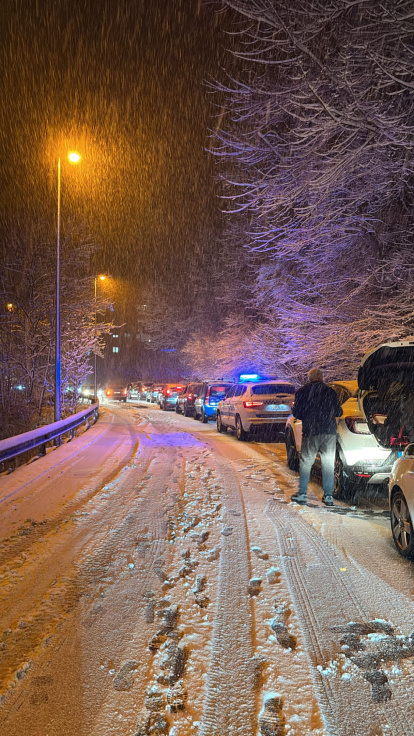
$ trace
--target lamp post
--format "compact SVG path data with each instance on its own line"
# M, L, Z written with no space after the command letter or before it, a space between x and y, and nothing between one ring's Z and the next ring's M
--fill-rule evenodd
M54 422L59 421L61 417L61 359L60 336L60 220L61 198L61 160L59 156L58 160L57 175L57 234L56 257L56 325L55 348L55 374L54 397ZM68 159L71 163L75 164L79 162L81 158L80 154L72 150L68 155Z
M103 275L98 276L100 277L94 276L94 295L95 317L95 343L96 343L97 314L97 309L96 305L97 301L97 283L98 277L102 282L107 278ZM94 360L94 397L95 403L97 400L97 363L96 346L95 344Z

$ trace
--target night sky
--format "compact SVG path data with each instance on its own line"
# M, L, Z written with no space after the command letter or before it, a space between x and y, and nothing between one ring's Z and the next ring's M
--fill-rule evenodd
M84 157L78 168L62 163L62 234L68 221L81 225L100 249L93 267L138 281L170 278L172 272L180 271L185 256L209 246L223 225L215 181L215 160L205 149L209 144L209 128L214 127L216 110L205 83L219 76L230 56L223 17L216 4L192 0L2 0L0 10L2 45L0 166L3 245L9 224L33 218L50 225L50 238L54 233L56 214L56 166L59 155L64 158L67 148L77 148Z

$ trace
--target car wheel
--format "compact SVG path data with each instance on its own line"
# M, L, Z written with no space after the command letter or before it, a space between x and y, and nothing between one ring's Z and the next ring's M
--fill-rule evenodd
M222 423L221 415L218 411L217 416L216 422L217 424L217 429L219 433L226 433L227 431L227 426Z
M203 408L201 415L201 419L202 423L208 423L208 418Z
M248 433L244 430L241 419L239 415L236 415L236 436L239 441L246 441L248 438Z
M189 411L188 412L187 404L184 408L184 412L183 412L185 417L189 417L191 415Z
M193 417L196 420L198 420L200 416L198 413L194 412Z
M352 485L349 478L344 469L344 465L340 457L338 449L337 449L335 458L334 475L334 489L333 494L334 498L351 500L352 492Z
M399 489L393 493L391 501L391 512L390 516L392 536L396 547L400 555L406 558L414 559L414 529L406 500L402 491Z
M176 404L175 408L175 412L178 414L181 413L178 404Z
M299 465L300 457L296 447L294 436L291 430L287 430L285 436L285 442L287 457L287 464L288 468L292 470L297 472L299 469Z

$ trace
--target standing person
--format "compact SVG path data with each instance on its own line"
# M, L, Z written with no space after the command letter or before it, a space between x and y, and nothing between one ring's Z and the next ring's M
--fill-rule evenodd
M342 416L342 410L336 392L324 383L322 370L314 368L309 371L308 376L309 382L296 391L293 409L293 416L302 421L302 442L299 469L299 486L298 493L291 496L291 500L301 504L306 504L308 485L312 466L318 453L321 461L323 487L324 495L322 499L326 506L333 506L334 471L336 447L336 417Z

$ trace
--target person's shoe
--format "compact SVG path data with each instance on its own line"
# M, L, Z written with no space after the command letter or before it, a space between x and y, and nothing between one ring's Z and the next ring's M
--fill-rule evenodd
M306 505L307 501L307 496L302 494L293 494L290 499L290 500L294 502L302 505Z
M327 506L332 507L335 505L332 496L326 496L324 495L322 499L322 502Z

